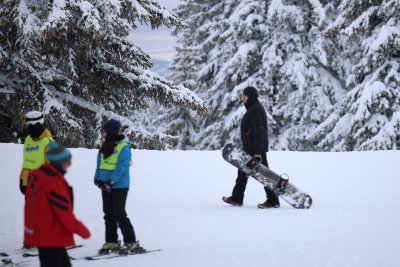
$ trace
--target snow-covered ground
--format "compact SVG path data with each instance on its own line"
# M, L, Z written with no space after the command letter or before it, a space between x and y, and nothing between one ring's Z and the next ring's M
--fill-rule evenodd
M255 207L257 203L265 200L262 185L250 178L243 207L231 207L221 201L221 196L230 194L237 171L222 159L220 152L170 151L159 152L133 150L132 182L127 209L142 246L149 249L162 249L161 252L91 262L82 260L73 261L73 266L113 266L192 267L196 266L235 267L250 266L303 267L345 267L393 267L400 266L399 239L400 211L399 179L400 151L338 153L316 153L272 152L268 153L270 166L279 173L289 173L292 182L309 193L315 201L310 210L297 210L282 202L281 209L260 210ZM31 266L39 266L37 258L22 259L20 249L22 243L23 225L23 198L18 189L18 177L21 164L22 145L0 144L0 164L2 172L0 191L1 219L0 224L0 250L12 254L14 261L30 261ZM102 216L100 191L92 183L97 150L73 149L73 164L67 178L75 190L75 213L93 231L90 240L75 239L85 247L68 252L73 257L93 255L103 242L104 226Z

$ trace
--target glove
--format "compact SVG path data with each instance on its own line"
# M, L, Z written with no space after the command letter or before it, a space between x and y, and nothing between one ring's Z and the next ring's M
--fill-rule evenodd
M114 183L113 181L106 181L108 182L104 182L104 185L102 189L107 192L110 192Z
M94 183L98 188L103 189L104 185L104 181L98 180L100 179L95 178Z
M81 222L76 231L76 233L84 239L88 239L91 235L91 234L88 228L82 223Z
M21 180L19 180L19 187L22 194L25 195L26 190L26 186L23 185L23 181Z
M97 180L96 178L94 182L96 186L103 190L107 192L110 192L112 188L112 187L114 184L115 183L111 181L107 181L105 182L98 179Z
M262 160L262 158L261 154L254 154L254 156L252 157L259 159L260 162Z
M253 169L261 160L259 157L255 156L251 158L246 164L246 165L249 169Z

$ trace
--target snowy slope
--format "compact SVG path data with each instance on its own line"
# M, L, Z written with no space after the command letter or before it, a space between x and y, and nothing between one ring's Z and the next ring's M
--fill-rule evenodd
M263 266L292 267L329 266L392 267L400 266L399 241L400 203L398 171L400 164L400 152L389 151L379 152L323 153L274 152L268 153L270 166L279 173L288 173L294 183L305 190L313 196L314 204L310 210L296 210L282 202L281 209L259 210L255 205L264 199L263 187L254 180L249 180L244 207L229 207L220 200L222 195L229 195L233 186L236 173L235 169L223 161L219 152L169 151L162 152L150 151L133 151L132 184L127 206L128 213L134 225L138 238L143 246L149 249L163 248L161 252L136 256L91 262L81 260L73 262L73 266L102 266L202 267L206 266L253 267ZM88 225L94 235L88 240L75 239L78 243L86 247L70 251L70 256L79 257L94 254L103 242L104 227L102 217L100 193L92 182L97 151L84 149L72 149L73 165L66 177L75 188L75 211L78 217ZM15 261L28 260L32 266L39 266L37 258L21 259L19 248L22 244L23 198L18 189L18 176L21 163L22 145L0 144L0 161L2 172L2 181L0 189L0 202L2 214L0 224L0 251L19 254L13 257Z

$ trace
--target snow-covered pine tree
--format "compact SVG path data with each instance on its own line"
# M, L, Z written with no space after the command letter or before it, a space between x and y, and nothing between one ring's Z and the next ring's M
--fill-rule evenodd
M396 0L380 0L364 1L342 0L340 6L341 14L326 32L337 43L342 44L341 51L336 56L341 58L339 64L342 70L348 92L343 98L335 111L310 137L313 141L318 143L318 147L324 150L344 151L359 150L394 149L400 149L400 28L400 2Z
M262 58L260 63L259 80L261 94L267 97L260 99L266 102L270 115L269 130L271 130L270 139L270 147L277 150L315 150L313 143L305 139L333 110L336 104L344 94L342 82L337 72L328 65L334 58L335 47L325 40L323 33L335 14L331 14L335 7L333 1L321 1L271 0L267 8L261 44Z
M224 143L238 138L238 123L245 110L240 101L240 93L247 85L255 85L251 77L257 70L257 65L253 63L257 61L257 39L259 39L259 24L262 20L261 14L264 1L237 1L233 0L225 1L205 1L193 0L184 2L179 8L177 12L189 27L178 38L178 42L193 51L192 57L184 57L185 50L177 51L176 63L181 65L177 67L173 64L173 78L178 80L182 78L175 70L183 66L194 66L196 77L192 90L205 99L210 111L208 116L187 116L192 123L186 127L181 137L185 139L186 148L219 149Z
M174 10L179 18L185 18L185 23L187 27L182 30L178 28L172 34L176 36L178 45L176 49L176 54L170 68L171 75L168 77L176 83L181 83L194 92L201 92L198 85L197 75L200 67L207 62L208 58L204 56L202 47L198 45L210 36L208 31L216 12L215 6L221 2L217 0L183 0L176 10ZM188 149L194 147L194 140L200 127L199 120L203 119L205 114L197 115L192 111L179 108L174 108L164 113L158 120L167 126L168 133L174 136L179 136L178 142L176 147L180 149Z
M176 47L176 55L174 58L170 68L171 74L168 78L176 82L180 81L182 85L188 88L195 88L196 82L196 66L201 62L200 58L196 57L196 50L192 48L188 41L189 37L186 35L190 33L186 29L183 33L185 37L182 38L181 46Z
M196 82L192 89L208 102L210 113L206 118L196 117L191 120L199 122L195 128L197 132L191 132L191 145L196 148L205 149L217 149L228 142L239 142L239 122L245 110L240 101L240 94L244 88L251 85L259 89L261 102L268 109L271 143L273 149L310 150L314 147L305 137L332 112L334 106L343 93L342 84L337 74L328 64L332 58L329 45L324 42L322 32L330 21L330 13L326 10L333 9L331 1L324 3L317 1L287 1L273 0L271 1L224 1L209 5L209 9L214 11L208 22L201 26L196 25L196 13L183 13L184 22L189 25L190 34L182 34L178 41L182 44L189 43L197 49L194 57L197 61ZM195 60L178 51L174 68L179 69L182 64L190 65ZM188 4L181 9L195 10ZM174 72L174 78L179 80L179 73ZM206 38L194 38L199 35Z
M215 11L214 6L221 2L217 0L208 1L200 0L183 0L181 4L174 11L177 16L186 20L184 29L176 28L172 33L178 40L176 50L176 54L170 67L171 74L168 78L172 80L177 84L181 84L188 88L194 92L199 91L197 76L199 68L202 64L206 64L207 57L203 55L202 47L198 45L204 41L209 35L208 28L212 23L210 20L215 16ZM144 114L138 114L138 117L148 130L153 131L163 131L168 133L169 135L179 137L175 148L184 149L188 149L193 147L193 142L192 140L199 128L198 118L202 118L205 114L203 113L197 117L194 111L177 107L172 108L150 109Z
M133 110L146 108L149 99L166 106L178 105L201 111L205 110L201 99L185 87L175 85L147 70L151 65L149 58L140 48L127 41L127 36L137 23L149 23L155 28L161 25L181 27L181 23L177 17L154 1L142 0L36 0L32 1L22 0L5 0L0 3L0 94L1 122L7 121L10 125L11 133L17 133L20 126L15 120L19 112L24 112L34 109L42 110L46 115L48 124L56 134L56 139L69 146L92 147L99 142L99 128L106 118L118 118L126 128L126 132L136 144L149 144L147 134L140 129L134 128L135 124L128 118ZM16 136L2 135L0 141L16 140ZM161 146L162 136L152 136L161 141L156 147Z

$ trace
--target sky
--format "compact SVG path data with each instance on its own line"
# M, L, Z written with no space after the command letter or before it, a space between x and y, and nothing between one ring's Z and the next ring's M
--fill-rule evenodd
M161 5L171 9L177 6L180 1L178 0L158 0L158 1Z
M169 61L173 61L172 60L175 53L175 37L170 34L170 29L163 27L157 30L153 30L148 26L141 26L130 34L129 39L131 40L142 49L151 56L152 59ZM158 0L161 6L171 9L175 8L179 4L179 0Z

